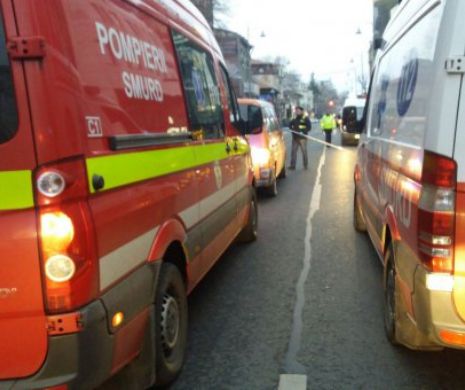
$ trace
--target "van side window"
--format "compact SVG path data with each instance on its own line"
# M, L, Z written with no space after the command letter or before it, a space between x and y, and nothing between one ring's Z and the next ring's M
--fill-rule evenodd
M220 138L224 136L224 120L222 112L218 83L215 76L213 61L212 57L205 51L192 42L184 36L174 31L173 32L173 38L180 66L182 80L186 98L191 131L201 131L204 139Z
M372 81L372 89L370 93L369 120L368 126L370 135L376 136L414 145L422 145L429 113L430 87L431 81L434 77L434 60L442 11L442 7L436 6L415 23L403 36L392 45L387 47L386 52L382 54Z
M18 125L18 117L16 101L13 84L11 68L6 47L6 43L3 22L3 17L0 13L0 144L8 141L13 138L17 131Z
M228 104L230 112L230 122L234 123L238 122L239 118L239 110L236 98L233 90L230 83L228 75L226 71L222 65L220 67L221 71L222 79L226 93L227 98L228 100Z

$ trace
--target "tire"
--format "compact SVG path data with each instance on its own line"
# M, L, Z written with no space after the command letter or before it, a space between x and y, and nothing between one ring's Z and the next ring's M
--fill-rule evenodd
M384 325L386 336L390 343L394 345L399 345L396 335L397 315L396 279L396 275L394 257L394 253L392 243L390 243L386 252L385 257L386 267L384 295Z
M365 221L357 201L357 193L356 190L354 194L353 213L353 221L354 229L359 232L366 232L367 230Z
M249 215L247 223L239 235L237 241L243 243L247 243L255 241L257 238L258 220L257 199L256 194L254 189L252 189L250 204Z
M185 360L187 341L187 332L188 316L186 292L186 288L179 270L176 266L170 263L163 263L160 272L159 281L156 294L155 314L156 372L156 379L155 386L166 386L175 380L181 371Z

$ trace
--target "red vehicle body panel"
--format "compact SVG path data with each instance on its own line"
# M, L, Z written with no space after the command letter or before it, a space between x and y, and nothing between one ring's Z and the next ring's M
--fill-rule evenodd
M0 379L12 377L25 377L37 371L43 362L47 353L47 333L41 282L41 271L37 243L37 224L35 210L0 211L0 342ZM27 102L27 97L21 62L12 62L12 72L15 83L19 125L16 136L9 142L0 144L0 167L2 171L30 170L35 167L36 162ZM2 1L3 19L7 36L16 36L17 34L11 1ZM0 187L0 197L3 192Z
M0 143L0 171L31 171L31 183L34 187L34 173L38 168L70 160L83 162L93 158L134 153L185 148L192 161L200 161L209 146L224 151L239 141L242 152L225 154L213 162L193 164L190 168L130 183L99 192L89 187L84 201L89 208L97 253L99 280L98 299L145 265L161 261L170 245L180 242L186 257L187 291L191 291L235 238L247 221L249 205L237 199L240 193L251 189L253 175L246 149L230 119L229 102L224 90L219 91L224 113L224 137L210 140L195 139L173 145L146 147L120 152L112 149L109 138L124 135L157 135L187 130L189 126L185 95L171 29L175 29L213 56L218 83L224 86L219 70L222 57L206 26L191 13L169 13L163 1L109 0L91 0L85 1L51 0L39 4L32 0L1 0L7 39L15 37L39 37L45 41L44 58L11 61L19 114L19 130L11 141ZM47 333L45 278L40 253L39 206L35 203L27 210L0 211L0 253L2 257L0 271L0 380L30 377L40 371L49 351L52 335ZM115 334L111 373L115 373L140 353L149 317L148 307L136 314ZM122 33L159 49L159 60L116 60L111 39ZM148 99L131 99L127 79L133 76L159 81L163 88L163 100L155 89ZM190 235L195 245L185 245Z

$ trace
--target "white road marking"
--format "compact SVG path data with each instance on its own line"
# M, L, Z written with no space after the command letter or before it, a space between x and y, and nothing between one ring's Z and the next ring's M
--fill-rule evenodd
M322 169L325 163L326 153L326 148L320 159L317 176L311 198L310 199L309 212L306 224L305 245L305 249L303 261L303 267L296 286L296 301L294 309L292 329L287 353L286 354L284 366L287 373L306 373L305 367L299 363L297 359L301 343L303 323L302 316L305 303L305 284L308 277L311 266L311 256L312 250L311 246L312 230L312 220L316 212L320 209L322 189L321 179L322 175Z
M305 375L292 375L287 374L283 375L280 375L280 379L279 383L278 390L306 390L307 384L307 376Z

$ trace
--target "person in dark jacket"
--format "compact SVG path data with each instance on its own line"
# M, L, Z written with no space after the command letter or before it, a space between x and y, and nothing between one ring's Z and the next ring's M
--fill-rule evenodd
M294 170L296 166L297 154L299 147L302 152L304 169L308 168L307 140L307 139L295 133L300 133L304 135L308 134L311 129L311 123L308 115L305 115L302 107L298 106L295 109L296 116L290 123L289 127L293 131L292 136L292 143L291 160L290 164L289 169Z

